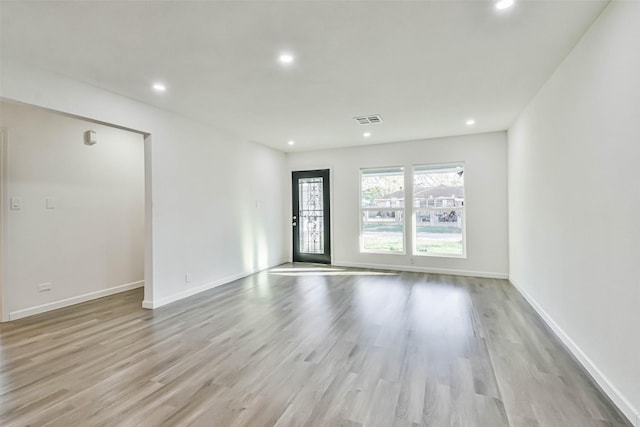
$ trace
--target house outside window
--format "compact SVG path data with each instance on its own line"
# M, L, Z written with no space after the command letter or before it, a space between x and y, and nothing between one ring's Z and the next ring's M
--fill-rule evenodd
M414 255L466 257L465 232L464 175L464 163L459 163L434 165L418 165L413 167L413 231L412 238Z
M404 187L405 173L403 167L389 167L385 168L377 168L361 169L360 190L361 197L360 228L360 252L401 254L405 253L405 194Z

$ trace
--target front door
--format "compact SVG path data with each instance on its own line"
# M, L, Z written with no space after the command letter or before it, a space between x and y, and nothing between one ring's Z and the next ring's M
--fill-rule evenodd
M292 219L293 239L293 262L331 263L330 218L329 175L329 170L314 170L312 171L300 171L292 172L292 189L293 215Z

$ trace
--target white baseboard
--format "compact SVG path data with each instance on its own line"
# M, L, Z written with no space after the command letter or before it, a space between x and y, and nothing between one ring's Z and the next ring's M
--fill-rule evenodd
M230 276L195 287L189 288L184 290L159 299L151 301L145 299L142 303L142 307L146 309L155 309L160 307L180 300L233 281L243 278L254 273L243 273Z
M146 309L154 309L180 300L208 290L254 274L260 271L262 271L287 262L286 260L280 260L273 265L265 268L265 269L241 273L216 280L196 287L190 288L156 300L144 300L142 303L142 307Z
M453 269L431 268L427 267L409 266L363 263L343 262L337 261L331 264L340 267L348 267L372 269L397 271L401 271L425 273L441 274L462 276L487 278L504 279L508 279L508 273L473 271Z
M34 315L69 306L118 293L144 286L144 281L141 280L93 292L88 293L73 297L45 304L15 311L9 313L9 319L10 321Z
M148 300L144 299L142 303L142 308L147 309L153 309L153 301Z
M615 386L571 338L550 316L536 301L533 297L526 292L511 276L509 280L562 342L582 365L592 377L602 390L629 420L631 424L635 424L636 427L640 427L640 413L632 404Z

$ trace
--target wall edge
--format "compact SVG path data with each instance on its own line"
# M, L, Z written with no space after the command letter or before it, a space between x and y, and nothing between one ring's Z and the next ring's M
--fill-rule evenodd
M537 302L511 275L508 280L518 291L531 306L544 322L553 332L591 377L604 393L628 420L631 424L640 427L640 413L624 395L617 388L586 354Z

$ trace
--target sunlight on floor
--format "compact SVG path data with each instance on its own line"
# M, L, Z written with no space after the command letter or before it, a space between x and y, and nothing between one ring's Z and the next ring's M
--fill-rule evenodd
M356 271L330 267L294 267L288 268L273 268L269 270L269 274L283 276L338 276L342 275L347 276L396 276L397 273L377 271Z
M344 271L344 269L329 267L275 267L268 270L271 272L282 272L303 271Z

